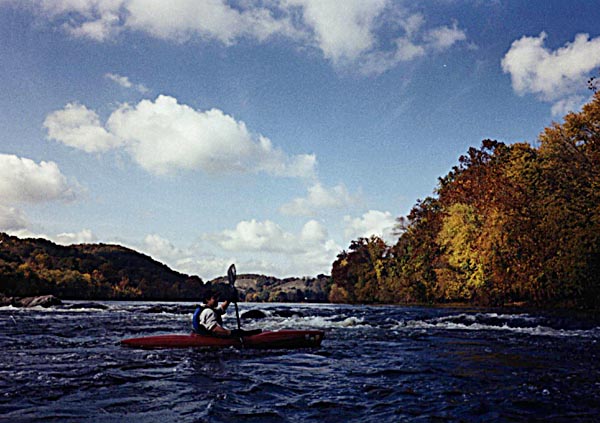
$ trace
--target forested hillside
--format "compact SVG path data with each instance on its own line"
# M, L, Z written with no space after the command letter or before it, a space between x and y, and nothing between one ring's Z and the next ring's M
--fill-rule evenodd
M61 246L43 239L21 239L0 233L0 292L14 296L28 296L52 294L62 298L83 299L183 299L198 300L203 288L203 281L198 276L189 276L176 272L147 256L127 248L115 245L88 244Z
M446 176L440 179L435 195L418 202L406 219L399 219L399 241L390 247L379 238L361 239L352 242L348 250L341 253L333 264L330 300L338 302L467 302L496 305L520 302L537 305L560 305L598 308L600 304L600 92L580 112L567 115L562 124L554 123L542 133L536 146L525 143L508 144L486 139L479 149L472 148Z

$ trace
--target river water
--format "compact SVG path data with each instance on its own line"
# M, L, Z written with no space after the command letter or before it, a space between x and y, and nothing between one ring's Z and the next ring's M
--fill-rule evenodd
M600 421L600 324L588 318L476 309L375 306L255 304L240 304L241 313L253 309L264 310L268 317L258 320L243 319L243 327L270 330L293 328L325 330L325 338L320 349L259 351L228 349L219 351L194 349L172 350L138 350L119 346L120 338L188 332L193 303L67 302L62 306L46 309L0 308L0 420L14 422L234 422L321 422L538 421L583 422ZM233 306L224 322L230 327L236 326Z

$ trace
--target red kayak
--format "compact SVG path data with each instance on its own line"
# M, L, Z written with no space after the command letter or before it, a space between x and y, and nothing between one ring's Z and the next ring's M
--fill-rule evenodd
M188 335L180 334L163 335L125 339L121 341L122 345L135 348L155 349L156 348L188 348L192 347L223 348L228 347L262 349L281 349L310 348L319 347L324 336L324 332L317 330L282 330L278 331L267 331L255 335L244 337L240 340L239 338L222 338L211 336L201 335L193 333Z

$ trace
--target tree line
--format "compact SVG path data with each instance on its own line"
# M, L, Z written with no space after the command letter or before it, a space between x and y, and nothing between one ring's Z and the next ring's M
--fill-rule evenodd
M351 242L348 250L341 252L332 266L332 284L328 298L334 302L385 303L424 303L467 302L485 305L503 305L522 302L534 305L556 305L597 308L600 303L600 92L580 112L567 114L563 123L554 123L543 131L536 146L525 143L506 144L492 140L484 140L480 148L470 148L449 173L440 179L434 195L417 202L407 217L398 219L398 242L389 246L379 237L361 238Z

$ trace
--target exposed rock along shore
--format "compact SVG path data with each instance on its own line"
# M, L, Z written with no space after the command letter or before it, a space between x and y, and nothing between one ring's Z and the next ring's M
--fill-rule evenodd
M48 295L28 297L8 297L3 294L0 294L0 307L9 306L25 308L30 308L39 306L44 307L49 307L58 305L62 305L62 301L58 298L52 295Z

